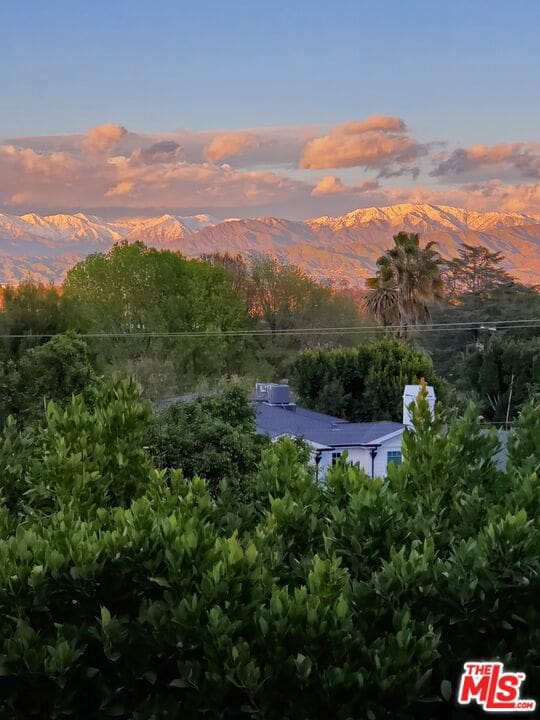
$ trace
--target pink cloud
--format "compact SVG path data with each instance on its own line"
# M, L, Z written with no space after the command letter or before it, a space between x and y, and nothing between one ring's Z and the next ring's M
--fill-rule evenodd
M39 153L31 149L12 146L0 146L0 203L55 208L59 206L76 208L117 206L119 202L125 207L136 208L152 207L159 208L182 207L221 208L270 204L300 197L309 197L312 186L308 183L269 171L248 171L236 170L227 165L217 165L209 163L190 163L182 159L173 145L155 149L144 162L139 149L128 156L118 155L111 157L101 154Z
M86 137L83 142L84 147L88 152L105 153L114 149L122 138L127 134L127 130L123 126L111 123L106 123L90 129Z
M428 202L484 210L504 210L540 214L540 184L505 182L504 171L519 166L521 174L534 176L540 143L513 143L490 146L479 145L461 150L466 155L447 154L435 156L439 165L452 160L456 168L492 168L494 178L469 177L469 183L445 189L429 187L385 187L373 177L357 183L358 171L343 171L342 179L333 174L315 178L309 169L339 163L345 168L355 163L383 177L413 171L416 158L425 153L428 145L421 145L408 135L403 119L387 116L373 116L362 121L351 121L326 132L317 127L273 128L232 132L177 132L141 135L107 123L91 130L88 135L18 139L0 146L0 206L30 209L89 209L121 207L136 210L151 208L224 212L247 216L253 212L298 217L344 212L360 206L413 202ZM235 157L234 167L221 161ZM450 173L450 163L441 174ZM300 163L305 171L295 170Z
M396 175L411 171L410 165L427 152L426 147L407 135L405 123L399 118L376 115L361 121L349 121L332 129L329 134L311 140L306 146L300 161L300 168L311 169L361 167L378 169L380 176Z
M351 186L345 184L336 176L329 175L322 178L319 182L313 189L311 193L312 197L341 194L359 194L372 192L380 188L379 182L375 181L365 181L357 183Z
M322 178L312 191L311 195L315 197L318 196L330 195L334 194L350 192L350 188L343 184L341 180L335 176L328 175Z
M262 141L260 137L253 133L242 131L217 134L214 136L209 144L204 148L203 155L204 159L210 162L217 162L243 153L248 150L260 147Z
M438 164L431 174L433 176L455 176L497 166L502 170L508 171L516 177L523 177L540 178L540 142L533 143L504 143L488 146L481 144L474 145L467 148L459 148L448 154L442 154L436 157Z
M358 134L366 132L377 131L400 133L406 132L406 125L404 121L398 117L381 115L375 114L362 121L349 121L340 126L341 130L344 134Z

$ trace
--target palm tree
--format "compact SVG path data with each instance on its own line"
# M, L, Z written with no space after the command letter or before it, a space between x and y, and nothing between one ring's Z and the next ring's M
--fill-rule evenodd
M445 263L435 247L437 243L431 242L421 249L418 234L401 232L394 236L394 247L386 251L377 261L377 271L375 277L367 279L366 307L375 318L385 326L392 325L399 325L398 336L405 337L409 327L426 322L429 318L428 301L440 299L443 293L443 283L440 270Z

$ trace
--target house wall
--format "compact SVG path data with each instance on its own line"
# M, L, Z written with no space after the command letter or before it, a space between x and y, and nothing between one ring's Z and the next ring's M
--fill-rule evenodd
M374 465L374 477L385 477L387 468L387 454L389 450L401 451L401 434L383 442L379 448L376 455ZM351 447L353 448L336 448L336 451L344 452L346 449L348 453L348 460L350 463L357 464L371 477L372 462L369 448L361 447ZM322 451L319 467L319 479L324 478L328 469L332 466L332 451ZM315 449L312 454L312 460L314 463Z
M386 475L387 467L387 455L388 451L401 451L401 447L402 433L396 437L390 439L383 442L378 450L377 456L375 462L375 477L383 477Z

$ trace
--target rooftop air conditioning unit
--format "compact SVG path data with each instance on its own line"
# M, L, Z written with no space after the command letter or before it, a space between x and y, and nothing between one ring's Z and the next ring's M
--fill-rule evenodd
M288 384L266 383L256 383L255 399L258 401L279 405L285 405L290 403L290 390Z

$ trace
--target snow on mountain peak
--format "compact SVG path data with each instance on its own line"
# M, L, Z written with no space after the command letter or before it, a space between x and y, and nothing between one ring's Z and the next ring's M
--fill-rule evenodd
M463 243L484 245L494 252L502 251L513 275L531 283L540 283L540 217L510 212L481 212L448 206L417 203L404 203L395 206L360 208L338 217L323 216L302 222L275 217L218 219L203 213L190 216L167 214L151 217L133 217L109 221L83 213L41 216L33 212L22 216L0 214L0 253L2 257L0 279L9 280L28 274L28 269L34 266L36 277L47 280L61 275L75 261L92 252L106 251L116 242L125 238L128 242L141 241L149 245L179 251L188 256L217 252L240 253L247 257L268 253L290 263L298 265L315 277L358 283L373 271L377 257L391 244L393 235L401 230L420 233L422 242L434 240L445 257L454 256Z

